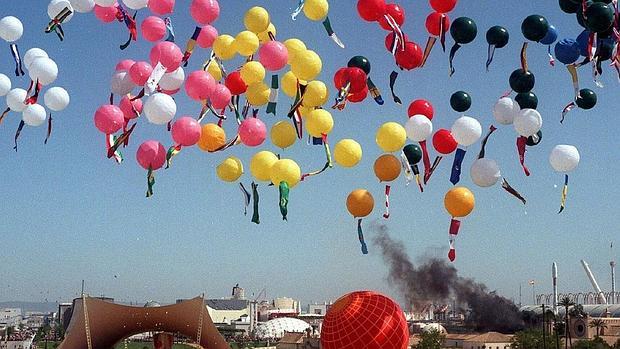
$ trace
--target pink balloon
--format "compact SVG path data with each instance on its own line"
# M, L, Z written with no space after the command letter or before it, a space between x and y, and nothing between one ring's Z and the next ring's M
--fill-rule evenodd
M265 141L266 137L267 131L266 125L258 118L251 117L244 120L239 126L238 132L242 143L248 146L253 147L257 146L261 144Z
M268 70L273 71L277 71L283 68L287 64L288 58L288 51L286 47L283 43L276 41L269 41L262 46L259 51L260 63Z
M166 151L163 145L157 141L153 140L149 140L142 143L138 149L136 153L136 158L138 163L145 169L149 169L156 170L161 168L165 164L166 158Z
M154 42L161 40L165 37L166 31L166 26L164 20L158 17L154 16L149 16L142 21L141 27L142 35L147 41Z
M135 62L134 60L128 59L124 59L120 61L116 64L115 71L128 71Z
M176 44L167 41L163 41L158 43L151 49L149 57L150 57L151 64L154 68L158 63L160 63L167 68L167 72L172 72L176 70L180 65L183 57L183 54L180 49Z
M188 96L194 100L201 101L205 100L209 98L215 86L215 81L213 77L207 72L202 70L198 70L189 74L185 82L185 90Z
M141 99L137 99L132 102L130 96L124 96L119 103L119 107L123 113L126 120L136 119L142 112L143 108L143 104Z
M148 62L140 61L133 64L129 70L129 74L131 79L137 86L141 86L145 85L153 70L152 66Z
M196 144L199 140L201 136L201 127L199 122L195 119L189 116L185 116L180 118L173 124L171 129L172 137L175 143L184 146L192 146Z
M105 23L109 23L113 22L116 18L116 17L118 10L118 4L116 3L112 6L108 7L104 7L97 5L94 6L94 13L96 17L97 18L101 21Z
M197 44L202 48L210 48L213 44L213 43L218 36L219 34L217 30L217 29L210 25L207 25L203 26L199 35L196 41Z
M148 8L154 13L159 15L163 15L172 13L174 9L175 1L176 0L149 0L148 4Z
M107 135L109 134L113 134L120 130L124 124L124 115L121 109L114 105L103 105L96 110L94 118L94 123L98 130Z
M223 84L218 83L215 86L211 94L210 98L213 108L218 109L222 109L226 108L229 104L232 96L230 90Z
M190 7L190 13L193 19L198 23L202 25L209 24L216 20L219 16L220 12L219 4L217 0L192 0Z

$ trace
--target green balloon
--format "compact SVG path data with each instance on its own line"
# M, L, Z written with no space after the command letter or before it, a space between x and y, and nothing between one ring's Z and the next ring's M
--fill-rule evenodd
M453 93L450 99L450 104L453 110L457 112L464 112L470 109L472 102L471 96L466 92L462 91L458 91Z
M523 93L528 92L532 90L535 84L535 78L531 71L525 71L522 69L517 69L510 75L509 82L510 86L512 90L518 93Z
M519 105L521 109L536 109L538 105L538 99L537 97L534 93L530 91L531 92L518 93L515 98L515 100Z
M542 140L542 132L540 129L536 134L528 137L526 143L529 146L534 146L539 144Z
M348 67L356 67L362 69L367 75L370 74L371 69L371 65L369 61L366 57L362 56L355 56L350 59L348 63Z
M450 28L451 35L457 44L466 44L472 42L476 38L477 34L477 27L475 22L471 19L467 17L460 17L455 19Z
M576 100L576 103L579 108L584 109L586 110L591 109L596 105L597 101L597 96L595 92L589 89L585 88L579 91L579 94Z
M486 39L489 45L493 45L497 48L502 48L508 43L509 39L509 33L505 27L499 26L493 26L487 31L486 35Z
M569 14L577 13L581 8L581 5L578 3L576 3L571 0L559 0L559 5L562 11Z
M422 152L421 148L417 145L413 144L410 144L405 146L403 150L407 159L409 163L409 164L414 165L421 161L422 157Z
M584 14L585 20L586 28L593 32L603 32L609 29L612 25L614 21L614 11L612 7L608 4L601 2L595 2L588 6Z
M549 24L545 17L538 15L530 15L522 22L521 29L523 34L526 39L533 41L538 42L543 39L546 35L549 29Z

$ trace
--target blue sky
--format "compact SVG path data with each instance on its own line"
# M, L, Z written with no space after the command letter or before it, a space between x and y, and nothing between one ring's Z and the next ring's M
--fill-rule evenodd
M468 115L479 118L485 131L493 120L492 105L508 87L508 75L519 66L521 20L531 13L542 14L557 27L561 38L575 38L581 30L573 16L562 13L555 2L461 1L449 17L469 16L478 24L478 39L462 48L455 59L456 75L448 78L448 56L436 46L425 68L401 74L396 88L405 105L394 105L389 97L388 76L395 66L383 43L386 32L377 25L361 21L355 9L356 0L330 1L332 25L347 47L341 50L327 38L321 25L302 16L294 23L289 16L297 2L292 0L221 1L221 18L214 24L220 32L234 35L243 29L243 13L253 5L262 5L270 12L280 40L297 36L324 59L321 77L333 90L332 74L354 55L364 55L373 62L371 77L384 93L387 103L380 107L370 100L333 113L336 125L329 139L354 138L362 144L365 158L354 170L337 167L292 189L288 222L281 221L275 189L261 186L261 225L255 225L242 212L242 198L237 186L218 181L215 166L228 155L240 156L246 167L243 183L250 185L249 159L257 150L239 146L219 154L204 154L196 148L183 150L169 170L158 170L154 197L145 199L145 171L135 163L135 150L140 141L155 138L170 146L172 140L164 128L140 121L121 167L106 158L104 138L93 125L93 112L108 99L110 77L116 63L123 58L147 60L150 45L143 40L122 52L117 47L128 38L122 23L102 24L91 14L76 14L65 27L65 42L42 32L48 21L45 0L29 2L6 2L0 15L16 15L26 25L19 44L22 54L30 47L43 47L58 64L60 72L55 85L65 87L71 95L71 106L54 116L54 133L48 146L44 146L45 127L23 129L18 154L11 149L19 114L11 113L0 126L0 196L3 206L0 300L67 300L77 295L83 278L90 294L104 294L124 301L152 299L168 301L205 292L211 297L225 297L236 283L246 288L246 294L257 293L266 286L268 297L291 296L307 302L329 300L356 289L375 289L397 298L399 294L386 283L387 270L376 248L370 244L370 255L360 255L354 224L344 205L347 194L355 188L368 188L376 197L375 213L365 223L381 219L383 186L375 180L371 165L381 152L374 142L375 130L386 121L406 122L406 106L415 98L426 98L435 105L434 129L449 128L460 115L449 108L449 97L456 90L467 90L474 100ZM570 78L562 64L549 67L545 46L532 44L528 51L530 69L535 73L545 141L528 152L527 161L533 176L526 179L517 161L514 128L501 126L488 143L486 155L498 161L505 177L529 200L526 207L497 186L485 189L475 187L467 174L480 144L473 145L465 161L462 183L473 190L477 200L475 212L464 220L457 243L457 267L462 275L474 278L518 301L519 284L523 285L524 303L531 298L530 279L538 280L537 290L550 290L551 262L558 262L561 292L591 289L578 260L585 257L604 289L609 289L609 244L616 234L619 189L613 177L620 171L617 152L617 81L613 70L605 66L604 89L593 88L589 66L580 70L582 85L596 90L600 101L593 111L574 110L563 125L559 124L560 112L573 93ZM443 195L449 188L450 157L443 162L422 195L413 184L406 188L401 177L392 187L390 227L392 237L403 241L413 259L446 255L449 218L443 207ZM572 175L566 212L557 215L563 175L553 172L548 162L549 151L557 144L576 144L581 154L580 166ZM404 2L408 17L404 29L411 39L424 46L427 36L423 21L431 10L426 1ZM296 160L305 172L323 166L323 149L300 142L281 154ZM486 50L485 31L493 25L504 25L511 34L509 46L497 51L490 73L485 71ZM189 0L179 0L172 18L179 46L183 48L195 25L189 14ZM27 87L27 79L15 77L8 43L0 52L0 70L11 77L14 86ZM177 116L198 114L200 105L179 94ZM288 100L281 92L278 117L260 114L269 125L284 118ZM210 51L197 49L186 72L199 68ZM236 129L231 120L224 126L230 136ZM240 58L227 64L228 70L238 67ZM269 142L260 149L276 150ZM371 241L373 232L366 228L366 238ZM148 11L141 11L137 17L144 18Z

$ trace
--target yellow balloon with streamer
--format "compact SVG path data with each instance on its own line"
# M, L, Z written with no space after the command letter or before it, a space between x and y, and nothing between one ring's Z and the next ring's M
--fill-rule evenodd
M246 98L249 103L254 106L261 106L266 104L269 102L270 92L270 87L265 84L266 83L262 82L257 82L248 86L246 93Z
M231 156L219 164L216 169L217 174L220 179L226 182L235 182L240 178L243 173L243 165L240 159Z
M216 62L213 62L208 66L207 71L216 81L222 80L223 74L219 66Z
M376 142L379 147L385 152L394 152L398 151L402 149L406 141L406 132L403 126L395 122L387 122L382 125L378 130L376 134Z
M291 123L284 121L280 121L272 126L270 133L271 140L274 145L282 149L288 148L294 144L297 138L297 134L295 128Z
M262 181L270 181L271 177L271 168L278 160L277 156L273 153L269 151L260 151L253 156L250 163L250 172L257 180Z
M281 87L283 91L288 97L295 98L297 93L297 77L290 71L289 71L283 75L281 79Z
M277 186L282 182L286 182L291 189L298 184L301 178L301 169L295 161L288 159L282 159L275 162L271 168L271 175L270 177L273 184Z
M334 122L331 113L324 109L315 109L309 113L304 119L306 128L309 134L314 137L319 138L324 134L329 134L333 128Z
M319 21L323 19L327 16L329 9L329 4L327 0L306 0L303 9L303 11L307 18L313 21Z
M267 10L262 7L257 6L253 7L246 12L244 18L244 24L247 29L255 33L259 33L265 31L268 27L271 22L269 14Z
M302 104L309 107L319 107L325 104L329 97L329 92L327 86L321 81L316 80L308 83L306 87Z
M300 79L310 81L314 79L321 73L322 67L322 62L320 56L315 52L311 50L306 50L295 55L295 57L291 64L291 71Z
M363 152L360 144L352 139L343 139L338 142L335 146L334 151L334 158L337 164L341 166L346 168L350 168L355 166L361 161Z
M240 74L242 79L246 85L250 85L258 82L262 82L266 75L266 71L264 67L260 62L256 61L245 62L240 71Z
M268 27L265 31L258 33L259 42L262 44L271 41L271 38L269 34L270 33L275 37L277 33L276 27L271 22Z
M235 39L231 36L226 34L222 34L217 37L213 43L213 51L216 56L217 57L223 60L229 60L235 57L236 52L234 43Z
M307 48L304 42L299 39L295 38L291 38L284 41L285 48L286 46L288 53L288 65L292 64L293 61L298 53L303 52L307 50Z
M226 143L226 134L223 128L213 123L208 123L203 125L201 131L201 136L198 142L198 147L203 151L208 152L212 152L223 147Z
M234 44L236 52L243 56L248 56L253 55L257 51L260 44L258 36L254 33L250 31L241 31L235 38Z

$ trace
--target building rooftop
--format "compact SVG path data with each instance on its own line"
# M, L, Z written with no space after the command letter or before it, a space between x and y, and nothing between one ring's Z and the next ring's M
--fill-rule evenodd
M470 338L465 340L469 342L490 343L508 343L512 340L512 336L496 332L487 332L487 333L476 335Z
M605 317L608 315L613 318L620 318L620 304L613 304L609 305L600 304L596 305L583 305L583 309L585 313L592 317ZM520 308L521 311L530 311L534 312L538 314L542 314L542 306L538 305L528 305ZM558 313L560 316L564 316L565 310L562 306L558 306ZM546 305L547 309L552 309L552 305Z
M303 339L305 335L304 333L294 332L286 332L282 338L278 343L287 344L296 344L303 343Z
M233 299L209 299L205 301L206 305L213 309L218 310L243 310L247 308L249 303L249 300Z

